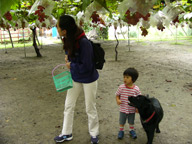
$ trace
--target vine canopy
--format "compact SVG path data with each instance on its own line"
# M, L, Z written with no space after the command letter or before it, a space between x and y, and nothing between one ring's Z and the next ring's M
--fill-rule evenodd
M75 16L80 26L83 26L88 23L90 26L97 27L108 27L114 25L116 29L118 24L121 26L126 24L131 25L139 25L142 31L144 36L147 34L147 29L151 26L156 27L162 31L171 24L177 25L179 24L183 25L184 23L192 27L192 0L128 0L35 0L1 0L0 5L0 27L3 28L22 28L31 26L44 27L49 28L56 25L56 19L62 14L69 14Z

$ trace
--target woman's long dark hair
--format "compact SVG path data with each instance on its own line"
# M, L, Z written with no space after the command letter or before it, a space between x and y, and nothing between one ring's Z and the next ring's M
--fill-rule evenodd
M73 17L72 17L68 15L62 15L61 17L60 15L59 22L59 26L61 29L62 30L66 30L67 32L66 38L64 38L64 47L63 47L65 51L67 51L69 56L72 57L74 57L77 50L76 44L77 40L76 39L83 31L82 29L78 27Z

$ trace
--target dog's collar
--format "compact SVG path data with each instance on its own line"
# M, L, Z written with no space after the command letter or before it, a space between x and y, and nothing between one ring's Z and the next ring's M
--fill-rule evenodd
M155 114L155 110L150 117L148 119L143 121L143 123L147 123L152 119Z

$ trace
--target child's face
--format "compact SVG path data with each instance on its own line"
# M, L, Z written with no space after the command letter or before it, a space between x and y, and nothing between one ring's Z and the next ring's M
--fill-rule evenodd
M126 86L132 86L133 82L132 81L132 77L127 75L124 75L124 82Z

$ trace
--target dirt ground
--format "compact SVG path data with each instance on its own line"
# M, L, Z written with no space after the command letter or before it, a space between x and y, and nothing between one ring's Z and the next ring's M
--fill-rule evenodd
M116 103L115 97L115 93L119 85L123 83L123 71L129 67L135 67L139 72L139 77L136 83L140 88L142 93L159 99L164 110L164 117L160 125L161 134L155 134L153 144L192 144L192 53L192 44L187 41L182 41L183 45L174 45L169 42L137 42L131 41L131 52L127 45L127 41L120 41L118 48L118 61L115 61L115 54L114 49L117 41L101 42L106 52L106 63L103 70L99 72L100 76L99 81L97 97L97 107L99 115L100 129L100 144L145 144L147 140L146 135L141 125L138 114L136 115L135 126L138 137L135 141L129 137L128 124L125 127L125 136L123 140L118 140L117 136L119 129L118 118L119 120L119 109ZM64 63L64 54L60 44L43 46L41 50L42 58L37 58L33 47L26 48L27 58L24 57L24 48L9 49L6 55L4 50L0 50L0 144L55 144L53 138L60 134L62 127L64 104L66 92L56 92L51 73L52 69L59 64ZM83 92L78 98L74 119L73 140L65 143L70 144L90 144L90 138L87 123L87 117L85 110ZM58 69L56 73L62 71L64 69Z

